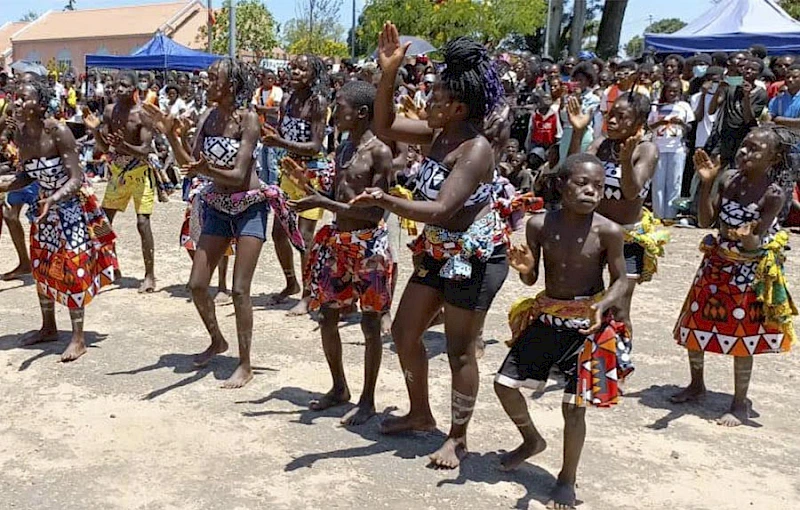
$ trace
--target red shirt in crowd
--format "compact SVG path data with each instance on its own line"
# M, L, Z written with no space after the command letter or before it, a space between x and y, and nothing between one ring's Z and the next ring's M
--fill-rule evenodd
M562 130L557 110L552 108L543 114L537 109L532 116L530 134L530 145L547 148L556 143L557 139L562 135Z

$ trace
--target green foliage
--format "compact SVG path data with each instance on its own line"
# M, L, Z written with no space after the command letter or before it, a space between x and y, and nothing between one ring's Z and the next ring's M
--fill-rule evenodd
M276 24L270 11L258 0L236 0L236 52L252 52L259 58L266 57L277 44ZM211 27L212 33L212 53L221 54L228 54L230 0L225 0L221 9L216 12L216 23ZM196 41L204 43L208 40L207 28L204 24L199 30Z
M34 11L30 11L23 16L18 20L24 22L28 22L35 21L40 16Z
M349 55L349 48L345 40L345 29L338 21L342 0L305 0L298 8L297 16L286 23L283 29L283 38L288 54L299 54L308 53L326 57L344 57Z
M645 33L664 34L670 34L676 32L686 26L688 23L676 18L668 18L666 19L658 20L650 25L645 29Z
M377 37L384 22L390 20L396 24L401 34L420 37L429 41L436 46L440 46L450 39L463 35L470 36L488 43L498 44L502 39L515 34L529 35L545 24L546 0L444 0L438 3L430 0L368 0L358 25L357 34L364 47L374 48L377 43Z
M637 57L643 53L644 49L644 40L642 36L637 35L633 37L626 43L625 48L626 55L633 58Z
M800 0L781 0L780 5L789 15L796 19L800 19Z

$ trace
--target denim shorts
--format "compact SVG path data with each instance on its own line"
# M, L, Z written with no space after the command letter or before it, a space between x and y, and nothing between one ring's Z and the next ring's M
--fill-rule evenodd
M34 182L29 185L21 189L13 191L7 193L6 198L6 202L9 206L26 205L33 206L38 202L39 196L39 186L38 182Z
M253 205L237 215L232 215L219 211L208 205L204 207L202 234L228 238L253 237L266 241L266 233L268 213L268 205L265 201Z

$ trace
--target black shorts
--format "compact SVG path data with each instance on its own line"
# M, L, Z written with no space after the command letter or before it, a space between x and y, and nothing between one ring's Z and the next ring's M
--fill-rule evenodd
M555 327L543 323L538 320L525 330L511 348L495 377L495 382L503 386L517 389L523 387L537 391L543 391L549 375L554 365L564 375L566 382L564 402L573 403L577 390L578 357L583 348L586 337L575 330Z
M637 243L633 242L626 242L624 245L624 254L627 276L632 277L639 277L643 273L645 252L644 247Z
M410 282L432 287L442 293L446 303L466 310L488 311L496 295L504 283L509 271L505 244L496 247L488 261L483 262L474 257L469 260L472 266L472 273L470 278L466 280L454 280L441 277L439 272L447 260L437 260L426 253L416 265L414 274L410 277Z

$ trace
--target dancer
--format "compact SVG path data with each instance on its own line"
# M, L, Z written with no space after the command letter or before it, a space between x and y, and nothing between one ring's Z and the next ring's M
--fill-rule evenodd
M211 345L195 358L195 365L207 365L215 355L226 351L228 346L217 324L214 301L207 292L212 274L229 247L232 239L236 240L237 252L234 265L232 291L239 348L239 365L222 387L230 389L243 387L253 378L250 357L253 321L250 291L253 275L265 237L269 201L277 213L276 223L290 229L292 242L302 249L302 240L294 217L288 209L284 198L276 186L267 186L259 181L254 164L254 152L260 133L258 115L247 108L254 92L248 69L233 59L221 59L208 69L208 101L216 106L209 108L208 115L198 129L193 150L193 161L185 167L188 178L201 174L213 181L199 192L205 204L203 225L193 262L189 283L194 303L211 338Z
M383 72L376 97L374 127L380 137L431 147L416 177L416 202L392 196L376 188L369 188L352 202L367 207L379 206L396 214L426 224L422 235L412 243L412 251L420 254L421 259L403 294L392 328L392 335L396 344L411 401L410 412L405 416L387 418L380 429L388 434L417 430L433 430L436 425L428 400L428 364L421 336L444 304L448 355L453 376L451 429L443 446L431 456L432 465L444 468L456 468L467 451L466 431L475 405L479 380L475 355L476 343L485 315L508 272L503 222L492 208L494 160L492 146L482 134L484 116L496 105L502 93L502 85L484 46L466 38L453 39L443 49L446 66L427 106L427 122L393 116L394 83L408 46L400 43L396 26L386 23L379 40L379 58Z
M636 284L651 280L657 269L657 257L663 256L664 246L668 240L668 233L643 205L650 190L658 159L658 149L654 143L642 140L643 130L650 111L650 102L647 96L634 92L619 95L608 115L607 124L607 134L592 142L586 153L598 156L604 165L606 178L603 198L597 209L598 213L622 226L626 233L624 251L629 284L622 305L624 316L629 317L632 297ZM573 98L568 101L569 119L576 131L570 149L571 155L580 151L579 136L589 125L589 116L582 114L580 102Z
M629 349L618 350L618 344L625 346L623 317L614 318L610 308L617 307L627 288L623 250L623 232L620 226L595 212L602 198L605 177L602 162L594 155L580 154L568 157L557 176L562 209L532 216L527 222L527 244L509 250L509 264L519 272L522 283L531 286L538 281L540 257L544 255L545 289L534 298L519 300L509 312L509 322L513 333L510 351L495 377L494 388L505 410L523 437L523 445L501 457L501 469L513 470L529 457L542 452L547 444L531 420L521 388L543 391L552 367L557 366L567 379L562 409L565 424L563 465L547 508L574 508L576 474L586 434L585 415L586 406L608 407L617 403L619 393L617 383L631 371ZM610 288L604 291L603 270L607 264L610 274Z
M362 313L361 324L366 344L364 389L357 406L342 419L344 425L360 425L375 415L374 393L382 355L381 316L391 308L394 273L393 253L390 248L388 228L380 224L384 213L379 207L366 208L354 207L347 203L368 187L388 191L392 167L392 152L371 130L376 89L374 85L361 81L352 81L344 85L337 93L335 114L336 126L340 131L349 133L348 139L337 148L334 201L311 189L309 196L291 203L296 210L302 211L320 207L336 214L335 223L322 228L316 235L310 253L305 285L311 290L310 310L321 308L321 333L323 346L333 379L333 387L326 395L310 404L312 410L321 410L348 402L350 395L342 363L342 349L338 326L340 312L359 301Z
M201 233L204 213L204 205L199 196L200 191L210 182L204 176L184 177L183 188L183 198L187 205L179 237L179 242L193 261ZM156 130L165 135L175 157L176 162L181 166L190 165L193 161L191 144L188 139L189 121L184 117L174 117L166 114L157 106L153 104L144 104L143 109L153 123ZM230 292L227 286L227 272L229 259L234 253L233 243L217 265L218 281L218 286L214 301L220 304L228 303L231 298ZM199 125L203 124L208 114L204 114L199 120Z
M722 175L718 194L712 197L712 188L720 169L720 160L712 161L701 148L695 153L695 167L701 180L698 221L700 228L708 228L719 220L719 236L705 236L700 246L704 256L674 329L674 339L688 350L691 379L690 386L671 398L673 402L682 403L701 399L705 394L704 369L704 352L712 352L734 356L734 395L730 409L717 421L720 425L731 427L748 423L752 403L746 398L756 354L788 352L795 336L791 319L798 312L788 292L783 270L784 250L788 242L788 233L779 229L777 218L786 198L780 184L790 169L789 155L797 141L781 128L761 127L749 132L736 154L736 168Z
M54 306L55 301L68 307L72 324L72 339L60 358L64 362L76 360L86 352L84 333L84 309L104 286L111 284L116 264L113 248L114 235L110 224L87 184L79 164L77 146L72 133L65 125L44 117L53 94L43 78L21 82L17 88L14 111L17 122L16 138L19 142L21 167L19 172L0 181L0 192L21 189L35 181L40 184L39 201L33 207L30 240L33 278L36 282L43 322L41 329L24 335L21 340L22 346L58 340Z
M10 236L18 258L18 264L14 269L0 275L0 280L5 281L17 279L25 275L31 274L32 268L25 237L25 233L20 218L23 207L27 205L30 211L38 201L39 193L39 182L35 181L24 188L7 193L1 200L0 220L6 224ZM16 130L16 123L14 119L9 117L3 123L5 127L0 136L0 150L2 154L1 159L7 164L10 171L14 169L18 163L18 150L15 143L11 140ZM12 109L7 108L6 112Z
M325 133L329 91L329 80L325 64L318 57L311 55L300 55L290 63L292 93L285 97L281 105L281 119L278 132L268 124L262 126L262 140L264 145L284 150L287 156L304 166L307 179L311 181L316 189L327 195L331 191L333 168L322 149ZM292 248L283 228L273 225L272 235L276 252L286 280L286 288L271 297L271 304L281 303L301 290L295 273ZM323 210L316 208L300 212L300 227L306 245L310 247L313 239L317 221L322 218ZM291 199L296 200L305 196L305 190L301 189L290 178L282 178L280 185ZM307 313L310 299L309 289L304 285L301 299L287 314L292 315L303 315ZM301 266L307 268L308 254L301 255Z
M137 229L141 238L145 272L144 279L139 288L139 293L151 293L155 291L154 256L154 243L150 219L153 212L156 186L154 174L148 163L148 157L152 150L153 131L143 114L141 104L137 103L136 76L132 71L121 71L115 80L116 101L106 107L102 122L84 109L84 121L88 130L94 134L98 150L110 156L110 176L102 204L109 221L113 223L116 213L125 211L133 198L137 221ZM118 271L114 279L118 279L122 276Z

